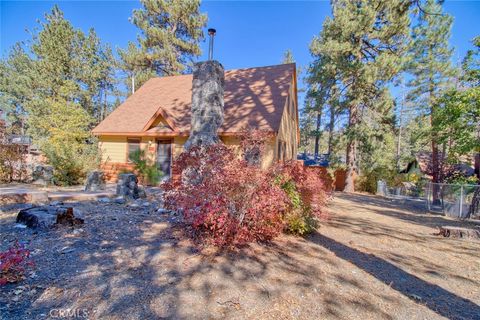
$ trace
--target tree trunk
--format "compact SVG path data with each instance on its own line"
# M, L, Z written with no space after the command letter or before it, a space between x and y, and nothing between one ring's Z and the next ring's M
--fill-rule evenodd
M403 122L403 115L405 100L403 83L403 79L401 88L402 92L402 100L400 105L399 118L399 126L397 143L396 156L396 166L398 171L400 171L400 167L401 149L402 128Z
M355 130L358 122L358 107L359 106L355 105L350 106L349 123L349 128L350 132L347 146L346 162L347 166L347 172L345 180L345 185L344 192L348 192L350 193L355 191L355 181L357 174L358 170L357 165L357 143L356 134Z
M480 182L480 153L477 152L475 155L475 163L474 167L475 169L475 173L477 177L477 178Z
M475 151L474 162L475 173L480 185L480 149L478 146ZM480 119L477 118L477 130L476 135L477 141L480 141Z
M331 104L330 107L330 115L329 128L328 147L328 154L330 155L332 152L333 135L335 116L335 109L333 104Z
M317 157L319 153L319 146L321 134L320 132L321 124L322 112L322 108L321 106L317 114L316 128L315 141L315 148L314 153L315 157Z
M434 204L440 201L440 189L438 185L434 185L441 182L441 172L438 146L436 140L436 135L433 129L435 122L435 116L436 110L434 98L434 87L433 76L430 74L429 83L430 81L429 90L430 118L430 127L431 131L430 136L431 140L432 162L432 181L434 184L432 190L433 202Z

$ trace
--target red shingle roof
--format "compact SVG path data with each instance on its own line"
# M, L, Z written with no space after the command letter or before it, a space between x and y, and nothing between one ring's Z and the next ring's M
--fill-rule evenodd
M295 72L295 64L285 64L281 65L244 69L230 70L225 72L225 90L224 94L225 106L224 122L218 133L236 133L247 127L277 132L279 127L282 115ZM176 76L153 78L148 81L115 110L94 129L93 133L99 135L104 134L137 133L158 134L167 133L169 130L146 127L158 116L163 115L176 133L187 133L190 129L190 114L192 75L180 75Z

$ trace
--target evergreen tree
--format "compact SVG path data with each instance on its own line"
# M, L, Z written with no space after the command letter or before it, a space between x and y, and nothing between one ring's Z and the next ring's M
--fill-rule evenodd
M370 1L362 0L356 1L338 0L333 2L333 18L327 18L320 36L314 39L311 48L313 54L320 57L329 63L321 62L321 66L330 68L335 76L333 84L340 90L342 103L346 106L349 114L347 129L347 174L345 191L350 192L354 191L354 179L358 172L357 152L362 122L362 116L365 112L383 104L390 97L385 94L385 85L399 72L408 39L409 23L409 10L412 3L398 0L386 1Z
M202 29L206 25L207 15L200 12L200 0L192 0L178 1L172 0L141 0L143 8L134 10L131 22L140 29L141 33L138 37L138 45L129 42L127 49L118 51L123 63L122 68L129 77L135 77L135 88L141 86L145 81L154 76L167 76L181 73L186 70L193 58L201 54L199 43L204 37ZM127 80L127 85L131 90L131 82Z
M435 184L443 180L442 171L444 153L440 154L438 137L435 130L431 130L434 126L436 119L437 107L437 101L450 84L449 80L455 75L455 71L451 64L451 59L453 51L448 44L450 32L453 21L452 17L442 12L442 6L434 0L427 0L422 11L419 12L418 23L413 29L412 33L413 43L410 52L411 59L407 65L409 72L413 75L413 79L407 84L411 89L407 97L408 100L415 104L419 117L426 119L424 129L425 134L428 138L432 155L432 180Z
M0 79L2 108L14 110L26 119L27 133L32 136L34 142L45 154L50 164L54 165L57 182L69 184L81 182L87 170L96 164L97 147L89 130L100 120L102 111L112 98L114 83L115 64L110 49L102 44L92 29L87 35L72 26L64 17L60 9L56 5L40 24L38 32L34 34L30 42L31 51L27 53L21 43L13 48L8 59L0 64Z
M292 52L290 49L287 49L284 53L283 57L282 64L287 64L296 62L295 61Z
M461 157L467 155L474 154L475 160L475 171L477 176L480 180L480 73L480 37L476 37L473 42L476 48L468 51L462 65L463 76L461 78L461 85L457 88L452 88L437 99L434 106L435 114L435 120L432 125L432 129L439 144L447 146L447 161L457 163L461 161Z
M338 106L339 99L337 87L337 75L334 65L327 55L317 54L317 47L319 43L319 39L315 37L310 46L310 52L315 59L309 68L306 81L309 85L306 98L310 99L310 103L305 111L315 118L316 127L312 134L315 137L314 152L318 156L320 149L320 142L322 135L322 118L327 107L330 115L328 126L329 130L328 145L328 154L332 151L333 133L333 129Z
M24 134L26 119L25 103L33 97L33 82L31 76L33 61L25 51L21 43L16 43L6 59L0 62L0 110L2 110L10 124L9 128L13 130L11 133L20 134Z

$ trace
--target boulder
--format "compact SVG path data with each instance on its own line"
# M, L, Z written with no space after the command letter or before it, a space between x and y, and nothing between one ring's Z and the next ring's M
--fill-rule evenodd
M116 191L116 196L123 197L127 200L133 200L146 197L146 192L142 187L138 185L138 180L135 174L129 173L120 174L118 178L117 186Z
M32 174L33 184L37 184L45 186L50 185L53 183L53 168L54 167L46 165L38 164L33 168Z
M16 222L24 224L30 228L49 228L57 224L68 225L72 226L75 225L83 224L84 220L80 211L71 207L61 206L53 206L47 205L45 206L38 206L21 210L20 211L17 216Z
M89 173L87 177L85 187L85 191L92 191L105 190L106 186L105 180L104 173L101 171L96 170Z
M102 198L98 198L97 201L101 203L109 203L111 202L110 198L106 197L100 197Z

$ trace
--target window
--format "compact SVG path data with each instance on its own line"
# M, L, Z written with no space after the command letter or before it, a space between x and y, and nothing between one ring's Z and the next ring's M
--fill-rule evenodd
M140 150L140 139L138 138L128 138L127 141L127 156L128 162L131 162L131 157L130 157L133 152Z

